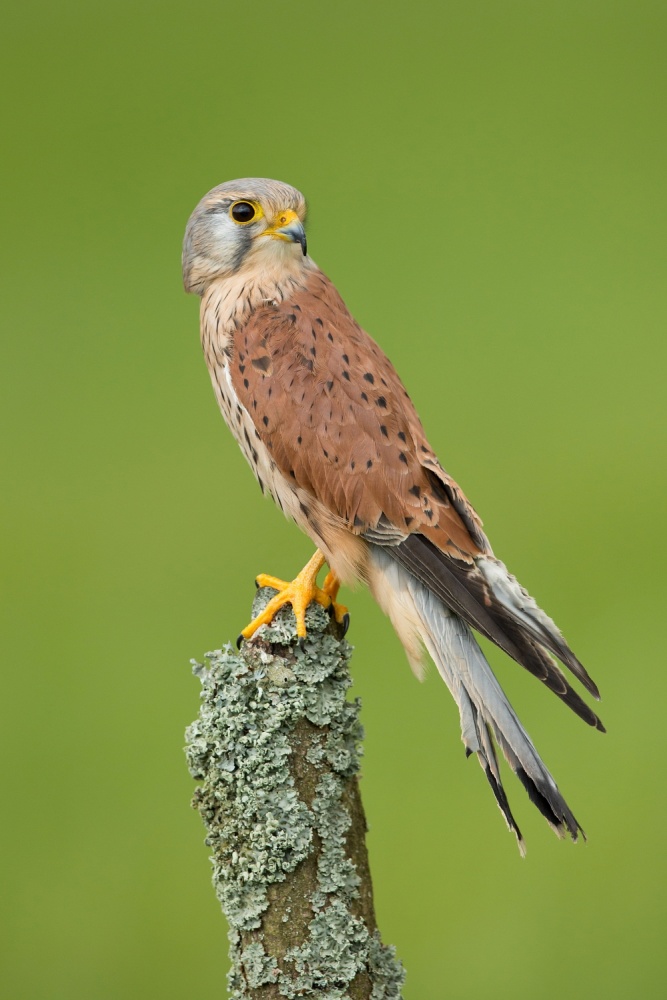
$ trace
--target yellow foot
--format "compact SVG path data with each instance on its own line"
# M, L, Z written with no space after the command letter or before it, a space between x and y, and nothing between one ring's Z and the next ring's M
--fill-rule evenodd
M296 620L298 637L302 639L306 637L305 613L309 604L314 601L330 611L346 633L349 623L349 615L346 608L334 602L340 585L335 576L329 572L322 589L317 586L316 578L325 561L323 554L317 549L315 554L304 568L293 581L287 582L265 574L260 574L256 579L257 587L270 587L278 590L278 594L270 600L263 612L259 615L240 633L236 645L240 645L241 640L251 638L260 626L271 622L281 607L288 603L292 605Z
M340 582L331 570L325 578L323 586L323 592L329 596L331 602L329 608L338 624L344 625L344 635L349 627L349 615L348 608L341 604L336 603L336 599L340 586Z

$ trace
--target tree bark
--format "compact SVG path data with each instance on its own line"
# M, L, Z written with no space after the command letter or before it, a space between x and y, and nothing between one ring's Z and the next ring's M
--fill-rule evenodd
M230 646L206 656L207 663L193 666L203 688L200 716L188 729L186 750L191 775L200 782L193 801L207 828L206 844L212 848L213 884L229 925L231 969L227 980L232 1000L264 1000L316 996L323 1000L400 1000L405 973L392 948L382 944L376 923L365 836L366 823L359 790L359 764L363 731L358 719L360 705L345 698L351 683L348 665L351 650L334 621L316 604L307 609L307 640L298 642L291 608L282 609L271 624L237 652ZM261 611L275 591L259 590L253 606L253 617Z

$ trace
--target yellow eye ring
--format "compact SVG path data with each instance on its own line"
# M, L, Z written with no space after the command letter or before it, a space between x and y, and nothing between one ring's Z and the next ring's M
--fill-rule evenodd
M229 212L232 219L239 225L246 225L258 220L263 214L261 207L258 203L243 199L235 202L231 205Z

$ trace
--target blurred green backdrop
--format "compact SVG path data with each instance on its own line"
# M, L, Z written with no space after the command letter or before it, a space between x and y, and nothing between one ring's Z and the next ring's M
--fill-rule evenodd
M413 395L434 445L482 514L497 552L558 621L603 691L606 738L588 729L540 686L499 654L492 661L589 836L589 844L559 844L512 779L507 786L530 851L522 863L476 764L465 761L454 706L436 674L416 684L390 627L364 592L351 595L353 667L368 735L363 785L380 927L408 967L406 998L663 997L665 980L664 717L664 433L667 7L643 0L543 3L522 0L395 4L234 3L116 0L109 4L28 0L3 14L2 353L4 617L2 889L2 994L13 1000L225 996L226 943L181 747L184 727L198 712L198 688L187 661L235 637L248 617L255 571L293 574L309 555L310 545L260 494L216 408L198 341L198 302L181 292L180 243L187 216L202 194L222 180L249 175L275 176L299 186L310 200L309 246L359 319L388 351Z

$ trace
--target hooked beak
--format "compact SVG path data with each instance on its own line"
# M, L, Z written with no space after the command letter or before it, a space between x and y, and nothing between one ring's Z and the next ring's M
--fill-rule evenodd
M305 231L303 225L298 216L293 210L286 210L277 214L272 225L264 231L262 235L276 239L300 244L304 257L307 253L307 244Z

